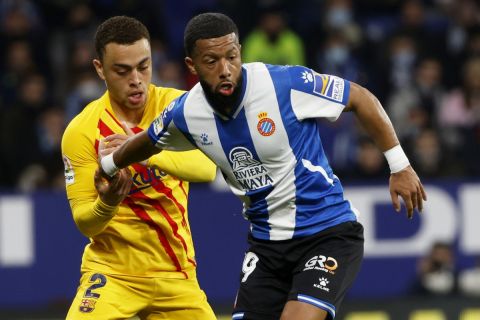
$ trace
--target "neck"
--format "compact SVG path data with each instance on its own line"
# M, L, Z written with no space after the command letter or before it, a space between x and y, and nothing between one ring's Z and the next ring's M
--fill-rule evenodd
M111 103L114 114L117 118L120 121L124 121L130 128L138 126L140 123L145 109L145 105L139 108L133 109L123 106L121 106L115 102L111 100Z

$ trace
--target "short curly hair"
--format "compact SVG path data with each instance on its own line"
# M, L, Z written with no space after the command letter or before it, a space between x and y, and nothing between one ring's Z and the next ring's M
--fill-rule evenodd
M98 58L102 61L106 45L110 43L115 43L125 45L132 44L137 41L144 38L150 42L150 35L145 25L135 18L124 16L114 16L101 23L97 29L95 36L95 48Z
M227 35L234 32L239 40L239 33L236 24L226 15L219 13L213 13L209 12L200 14L192 18L188 23L185 29L184 36L184 48L187 56L191 56L197 40L202 39L208 39L220 37Z

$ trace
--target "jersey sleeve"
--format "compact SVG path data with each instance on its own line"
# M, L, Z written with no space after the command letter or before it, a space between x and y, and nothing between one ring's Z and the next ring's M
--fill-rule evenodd
M106 205L100 199L94 185L94 174L98 166L96 153L94 149L94 143L76 127L68 127L63 136L61 145L63 160L65 168L66 190L75 223L81 232L88 237L92 237L102 231L115 214L119 208Z
M191 150L189 151L176 152L170 151L163 151L158 154L151 157L148 162L148 166L156 167L182 180L190 182L210 182L214 180L216 175L216 166L210 159L199 150Z
M302 120L310 118L326 118L331 121L335 121L338 118L348 102L350 91L350 81L332 75L320 74L308 68L299 66L295 66L288 69L291 82L291 91L290 96L292 108L298 120Z
M191 139L187 139L188 133L179 129L174 120L175 119L177 120L183 118L183 107L179 100L179 98L171 103L164 110L159 117L154 120L148 129L148 135L154 145L163 150L180 151L187 151L196 149L195 143Z

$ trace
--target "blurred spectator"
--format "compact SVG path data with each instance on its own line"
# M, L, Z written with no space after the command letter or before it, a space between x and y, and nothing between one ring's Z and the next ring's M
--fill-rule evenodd
M407 35L413 39L418 51L421 55L428 55L441 52L444 48L441 40L442 30L442 26L436 24L433 20L434 18L426 7L425 2L421 0L405 0L407 1L402 1L399 20L395 33L401 33Z
M0 78L1 84L1 100L5 103L5 107L11 105L17 97L18 91L20 84L20 79L24 77L28 73L37 69L29 43L23 40L18 40L10 43L6 48L6 55L2 61Z
M384 91L387 96L395 90L399 90L413 86L413 80L414 68L419 55L415 41L409 34L397 34L390 40L386 64L384 69L385 77L385 82L387 86Z
M283 12L277 7L267 9L261 14L257 28L245 37L242 49L244 62L252 62L259 61L272 64L303 65L305 61L304 50L304 46L301 38L294 32L287 27L287 22Z
M354 47L358 46L362 39L361 29L354 19L354 11L352 0L328 0L325 5L323 18L322 20L323 24L322 27L326 33L337 32L341 33L345 40Z
M76 76L76 82L69 92L65 100L65 118L67 122L69 121L81 111L89 102L98 98L104 93L105 88L105 84L101 82L97 76L90 70L85 70Z
M475 175L480 175L480 170L478 164L480 160L480 56L466 61L462 69L463 80L460 86L449 93L445 98L442 103L439 115L439 123L442 129L441 133L449 148L454 152L458 154L460 159L464 162L468 174Z
M346 177L353 180L363 180L367 179L371 181L373 179L383 179L388 176L389 171L387 169L387 165L383 154L369 137L360 137L356 150L356 161L351 172Z
M318 72L335 75L351 81L358 82L360 70L359 62L353 53L351 45L345 37L343 33L337 32L332 32L326 36L324 47L317 52L316 61L316 68Z
M420 292L435 295L448 295L456 292L456 281L455 258L451 243L436 242L433 245L429 253L419 261L417 270Z
M439 136L435 130L431 129L423 129L415 137L408 152L410 156L410 160L418 175L424 178L431 178L448 176L456 169L452 167L447 168L447 155L442 146Z
M445 64L449 77L445 79L448 86L450 87L454 86L461 81L461 74L457 71L460 70L463 63L469 56L468 49L468 43L471 36L480 25L480 16L479 12L480 8L478 2L474 0L445 0L441 2L442 13L448 18L448 25L445 34L445 43L447 58Z
M399 139L403 142L415 139L421 130L427 127L432 127L436 125L437 114L445 92L442 86L442 66L439 60L434 58L425 58L419 62L415 70L415 79L411 84L393 91L387 100L386 107L387 112L396 130Z
M37 126L42 113L48 105L48 101L47 86L45 77L38 73L31 73L22 78L20 84L19 95L15 103L9 109L5 111L0 121L0 149L9 151L3 156L6 167L2 168L8 175L7 181L1 181L11 186L16 185L18 177L26 166L40 160L42 155L39 151Z

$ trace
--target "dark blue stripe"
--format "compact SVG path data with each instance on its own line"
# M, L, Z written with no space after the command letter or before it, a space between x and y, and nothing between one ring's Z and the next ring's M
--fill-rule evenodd
M250 151L253 160L261 163L253 143L250 133L244 109L243 106L236 118L225 121L215 114L216 125L223 150L230 163L233 171L233 163L230 158L230 152L235 148L242 147ZM269 239L269 232L270 228L268 224L268 206L265 198L272 190L273 186L267 186L262 188L246 192L251 204L246 214L252 225L252 235L258 239Z

